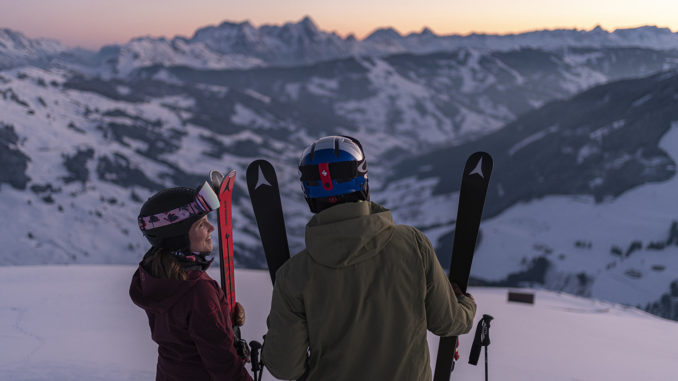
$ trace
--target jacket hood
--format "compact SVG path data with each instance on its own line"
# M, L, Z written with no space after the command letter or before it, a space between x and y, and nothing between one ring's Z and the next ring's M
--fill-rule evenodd
M365 201L340 204L329 208L315 215L307 224L305 236L306 248L313 260L325 266L333 268L347 267L367 260L378 254L390 241L395 226L390 211L374 203Z
M187 271L188 279L184 280L163 279L154 277L149 273L140 265L133 276L129 291L131 299L136 305L149 312L164 312L176 304L197 282L210 279L203 271Z

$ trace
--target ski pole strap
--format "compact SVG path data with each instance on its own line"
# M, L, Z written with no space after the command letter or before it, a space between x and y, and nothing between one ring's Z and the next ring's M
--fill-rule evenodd
M484 314L480 321L478 323L473 342L470 354L468 363L472 365L477 365L481 350L482 346L486 347L490 345L490 339L489 335L490 321L494 319L491 315Z
M233 327L234 337L234 346L239 356L247 362L250 362L250 348L246 340L242 339L241 333L239 327Z

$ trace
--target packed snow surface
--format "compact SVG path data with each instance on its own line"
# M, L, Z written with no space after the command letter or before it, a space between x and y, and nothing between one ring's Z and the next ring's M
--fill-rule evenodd
M129 283L135 268L131 266L22 266L18 267L0 267L0 287L3 291L0 300L0 380L30 380L149 380L155 377L156 346L151 340L146 315L130 301L128 294ZM658 318L636 309L605 302L546 291L522 290L536 293L534 305L507 302L507 289L470 288L479 305L476 321L485 313L493 316L489 353L489 376L491 380L564 380L667 380L675 378L675 361L678 357L678 323ZM270 304L271 288L268 271L238 269L235 274L238 299L246 308L247 320L242 334L247 340L260 339L265 332L265 322ZM484 376L483 355L477 367L467 364L474 331L461 337L461 359L454 372L455 379L482 380ZM433 364L439 340L430 334L429 342ZM351 359L348 352L346 361L369 363L369 359ZM218 280L218 269L209 269L210 275ZM263 380L274 380L268 373Z

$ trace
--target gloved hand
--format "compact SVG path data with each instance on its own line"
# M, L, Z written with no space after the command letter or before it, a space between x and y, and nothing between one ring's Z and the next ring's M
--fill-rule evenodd
M245 321L245 310L243 306L238 302L236 302L234 310L233 324L239 327L244 325Z
M469 297L473 299L472 295L468 293L463 293L461 290L460 286L456 283L453 282L452 286L456 296L459 297L463 295Z

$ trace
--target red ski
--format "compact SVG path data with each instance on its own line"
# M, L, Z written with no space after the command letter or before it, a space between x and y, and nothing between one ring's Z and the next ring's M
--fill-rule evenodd
M230 316L232 321L234 320L235 302L234 266L233 261L233 240L232 205L231 203L236 171L232 170L225 176L213 169L210 173L211 184L219 198L220 204L218 211L218 222L219 244L220 264L221 286L225 295Z

